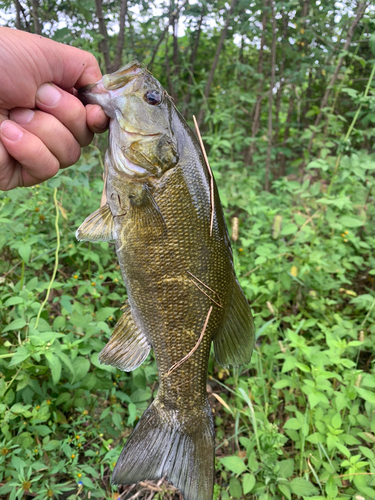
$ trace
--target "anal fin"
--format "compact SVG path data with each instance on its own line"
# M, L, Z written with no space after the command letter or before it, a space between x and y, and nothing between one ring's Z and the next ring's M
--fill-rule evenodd
M94 242L101 241L111 241L115 239L114 232L114 223L112 214L109 205L105 204L89 216L85 220L77 230L76 235L77 240Z
M251 310L237 279L235 279L233 289L230 306L223 324L213 339L214 345L215 356L218 363L225 368L232 366L236 367L250 362L252 352L254 343L254 325Z
M123 308L124 312L119 321L116 325L112 335L109 341L99 355L99 361L104 364L108 364L116 367L124 371L132 371L142 364L147 357L151 348L150 344L146 337L136 324L132 316L130 307L127 303Z

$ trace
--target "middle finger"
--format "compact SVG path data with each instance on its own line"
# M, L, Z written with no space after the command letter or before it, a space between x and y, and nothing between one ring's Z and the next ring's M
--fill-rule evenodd
M61 168L67 167L77 162L80 156L81 149L78 142L70 131L55 117L50 114L37 110L33 110L25 108L15 108L10 113L10 119L23 127L23 128L39 138L58 160Z

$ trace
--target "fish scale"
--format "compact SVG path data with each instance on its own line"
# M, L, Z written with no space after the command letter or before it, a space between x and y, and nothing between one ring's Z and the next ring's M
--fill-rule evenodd
M115 467L112 479L113 484L126 484L165 477L179 489L186 500L212 500L214 478L214 425L206 390L208 361L213 341L216 360L225 367L249 363L254 339L253 323L250 308L236 278L229 239L216 185L211 186L211 176L196 138L158 81L140 63L132 62L117 72L79 92L84 102L100 104L111 119L109 145L106 157L106 186L107 204L86 219L77 232L77 239L90 241L115 240L117 256L128 295L127 304L110 340L99 356L100 361L127 371L133 370L143 362L152 348L157 362L159 381L157 396L147 409L128 439ZM212 234L210 227L212 214L213 218Z

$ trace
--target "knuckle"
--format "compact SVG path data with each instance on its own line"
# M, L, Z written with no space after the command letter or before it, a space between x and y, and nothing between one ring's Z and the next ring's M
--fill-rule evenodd
M52 177L56 174L59 169L59 162L57 158L51 153L43 143L38 143L40 144L35 145L34 149L30 150L27 163L29 164L36 165L36 164L40 165L40 169L38 169L38 178L41 180L46 180Z
M93 137L93 133L88 131L87 132L80 142L81 147L83 147L88 146L91 142Z
M78 161L81 155L81 149L78 143L75 142L69 150L69 154L66 160L62 166L65 167L73 165Z

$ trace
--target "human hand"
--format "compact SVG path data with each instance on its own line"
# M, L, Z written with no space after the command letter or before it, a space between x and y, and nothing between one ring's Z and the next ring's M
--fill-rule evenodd
M92 141L93 133L104 131L108 125L108 119L99 105L84 106L74 95L75 89L100 80L102 76L96 59L88 52L66 45L61 44L40 36L8 28L0 27L0 189L5 191L20 186L30 186L53 177L59 170L77 162L80 156L81 147L88 145Z

